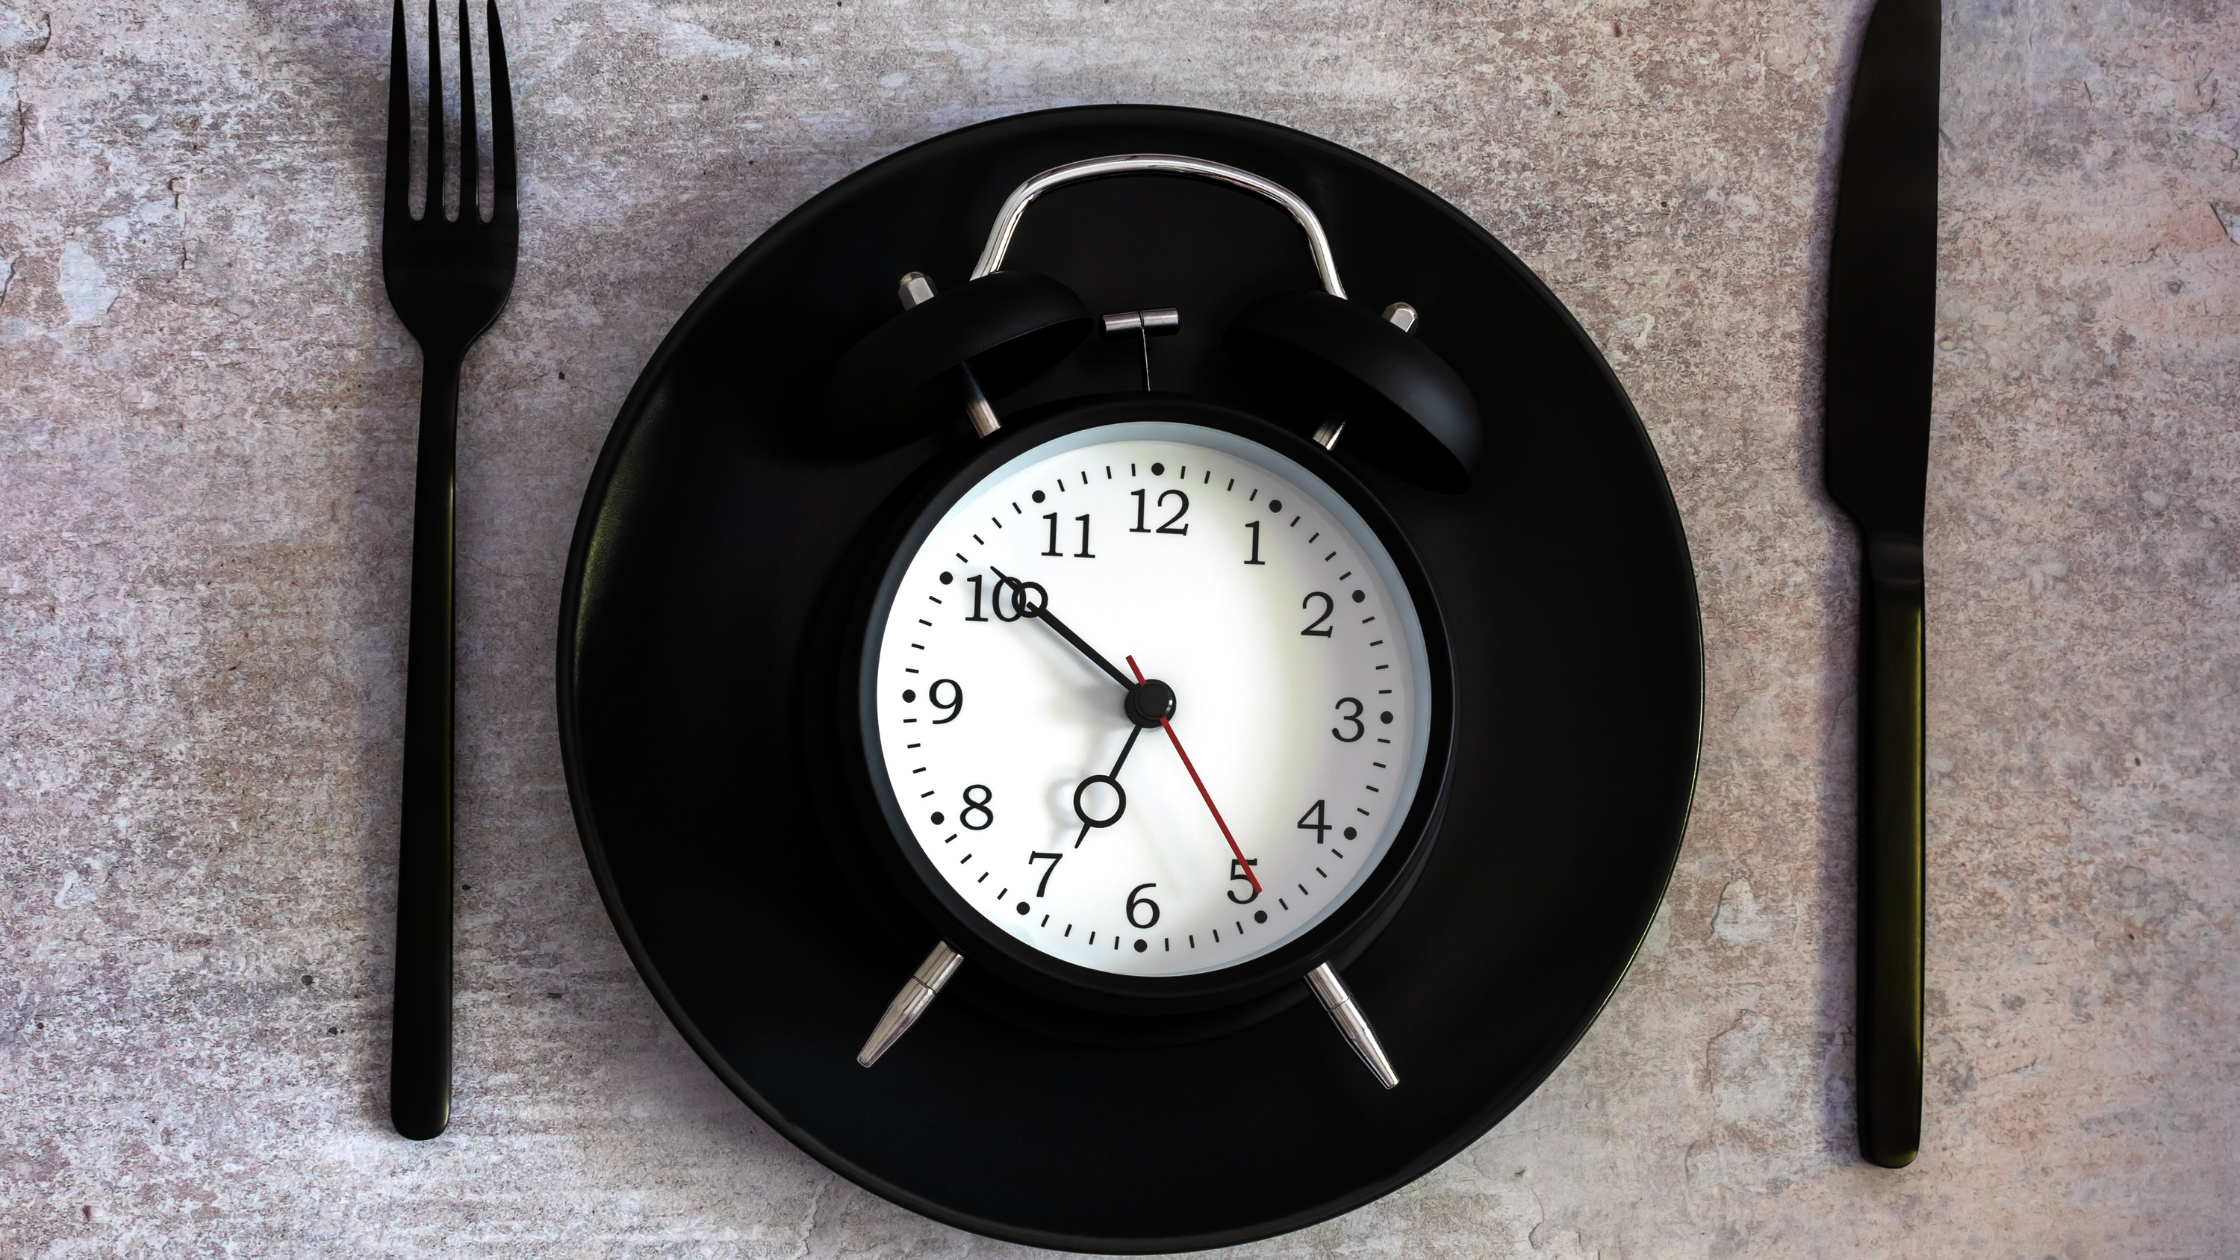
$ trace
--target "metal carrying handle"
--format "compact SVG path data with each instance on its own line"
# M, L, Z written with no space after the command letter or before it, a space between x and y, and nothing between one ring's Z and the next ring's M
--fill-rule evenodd
M1293 192L1256 174L1220 163L1178 155L1138 154L1095 158L1062 165L1040 173L1018 186L1002 204L987 243L969 278L978 279L1000 268L1026 208L1041 194L1064 185L1107 176L1146 173L1186 175L1235 186L1259 194L1285 208L1303 229L1324 290L1334 297L1347 296L1339 278L1327 236L1311 208Z

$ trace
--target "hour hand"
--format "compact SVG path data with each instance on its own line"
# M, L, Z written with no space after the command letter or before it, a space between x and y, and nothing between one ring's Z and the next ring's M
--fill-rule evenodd
M1125 812L1127 801L1125 790L1120 785L1118 777L1143 727L1137 724L1131 727L1128 737L1117 759L1108 773L1088 776L1078 785L1073 796L1073 808L1082 825L1074 846L1078 849L1091 829L1100 829L1116 824ZM1115 798L1112 811L1108 816L1100 817L1092 815L1084 800L1090 788L1100 784L1109 787Z
M1009 587L1018 615L1037 619L1047 625L1090 661L1125 688L1133 690L1138 683L1091 646L1061 620L1049 611L1047 592L1037 583L1023 582L992 568L998 580L998 599L1002 598L1001 592Z

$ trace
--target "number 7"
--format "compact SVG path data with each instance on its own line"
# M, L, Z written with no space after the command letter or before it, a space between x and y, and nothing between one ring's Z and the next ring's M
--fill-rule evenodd
M1030 868L1038 860L1048 858L1052 865L1043 873L1035 895L1039 898L1045 895L1048 882L1055 871L1059 862L1064 855L1060 853L1038 852L1030 852L1029 860Z

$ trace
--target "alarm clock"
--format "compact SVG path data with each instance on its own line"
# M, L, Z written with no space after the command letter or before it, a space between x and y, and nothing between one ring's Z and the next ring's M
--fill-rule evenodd
M914 490L874 555L875 583L842 630L860 643L841 703L857 713L866 827L889 875L939 938L875 1023L856 1060L869 1068L891 1049L968 958L1041 998L1124 1016L1219 1009L1295 984L1311 989L1377 1082L1392 1089L1400 1076L1332 962L1369 939L1406 894L1434 838L1452 755L1453 671L1435 593L1397 523L1329 451L1345 440L1396 473L1440 490L1464 490L1483 443L1475 399L1453 371L1409 335L1422 313L1402 301L1375 313L1348 301L1327 233L1302 197L1255 172L1188 155L1120 154L1068 163L1028 178L1005 199L970 279L945 293L915 270L898 281L902 311L837 363L823 409L833 442L858 451L898 443L954 415L961 461ZM1157 387L1150 335L1191 317L1171 307L1094 318L1059 279L1002 267L1007 246L1034 200L1068 184L1145 175L1212 180L1266 198L1290 216L1322 287L1263 296L1235 318L1225 340L1265 381L1273 419ZM988 401L980 377L1032 375L1093 330L1140 341L1142 388L1059 402L1005 425Z
M560 744L583 853L621 943L684 1042L776 1133L864 1188L950 1225L1018 1243L1086 1252L1170 1252L1241 1243L1327 1219L1404 1185L1468 1146L1531 1094L1593 1023L1655 919L1687 820L1701 719L1701 636L1686 540L1647 433L1590 337L1528 268L1462 211L1369 157L1277 125L1204 110L1100 105L1007 117L930 138L837 180L763 231L683 313L625 400L590 480L567 565L556 676Z

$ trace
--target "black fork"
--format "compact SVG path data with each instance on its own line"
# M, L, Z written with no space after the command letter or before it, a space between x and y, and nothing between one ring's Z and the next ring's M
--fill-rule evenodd
M459 0L459 82L460 212L455 220L444 217L444 127L436 0L429 0L429 133L425 211L417 221L410 216L410 100L403 0L394 0L388 143L382 230L382 268L391 305L423 350L423 381L414 508L390 1112L397 1132L411 1139L433 1139L449 1124L452 1034L455 437L460 371L467 349L498 316L514 282L519 232L513 116L497 6L487 0L493 149L492 218L483 220L478 207L479 158L467 2Z

